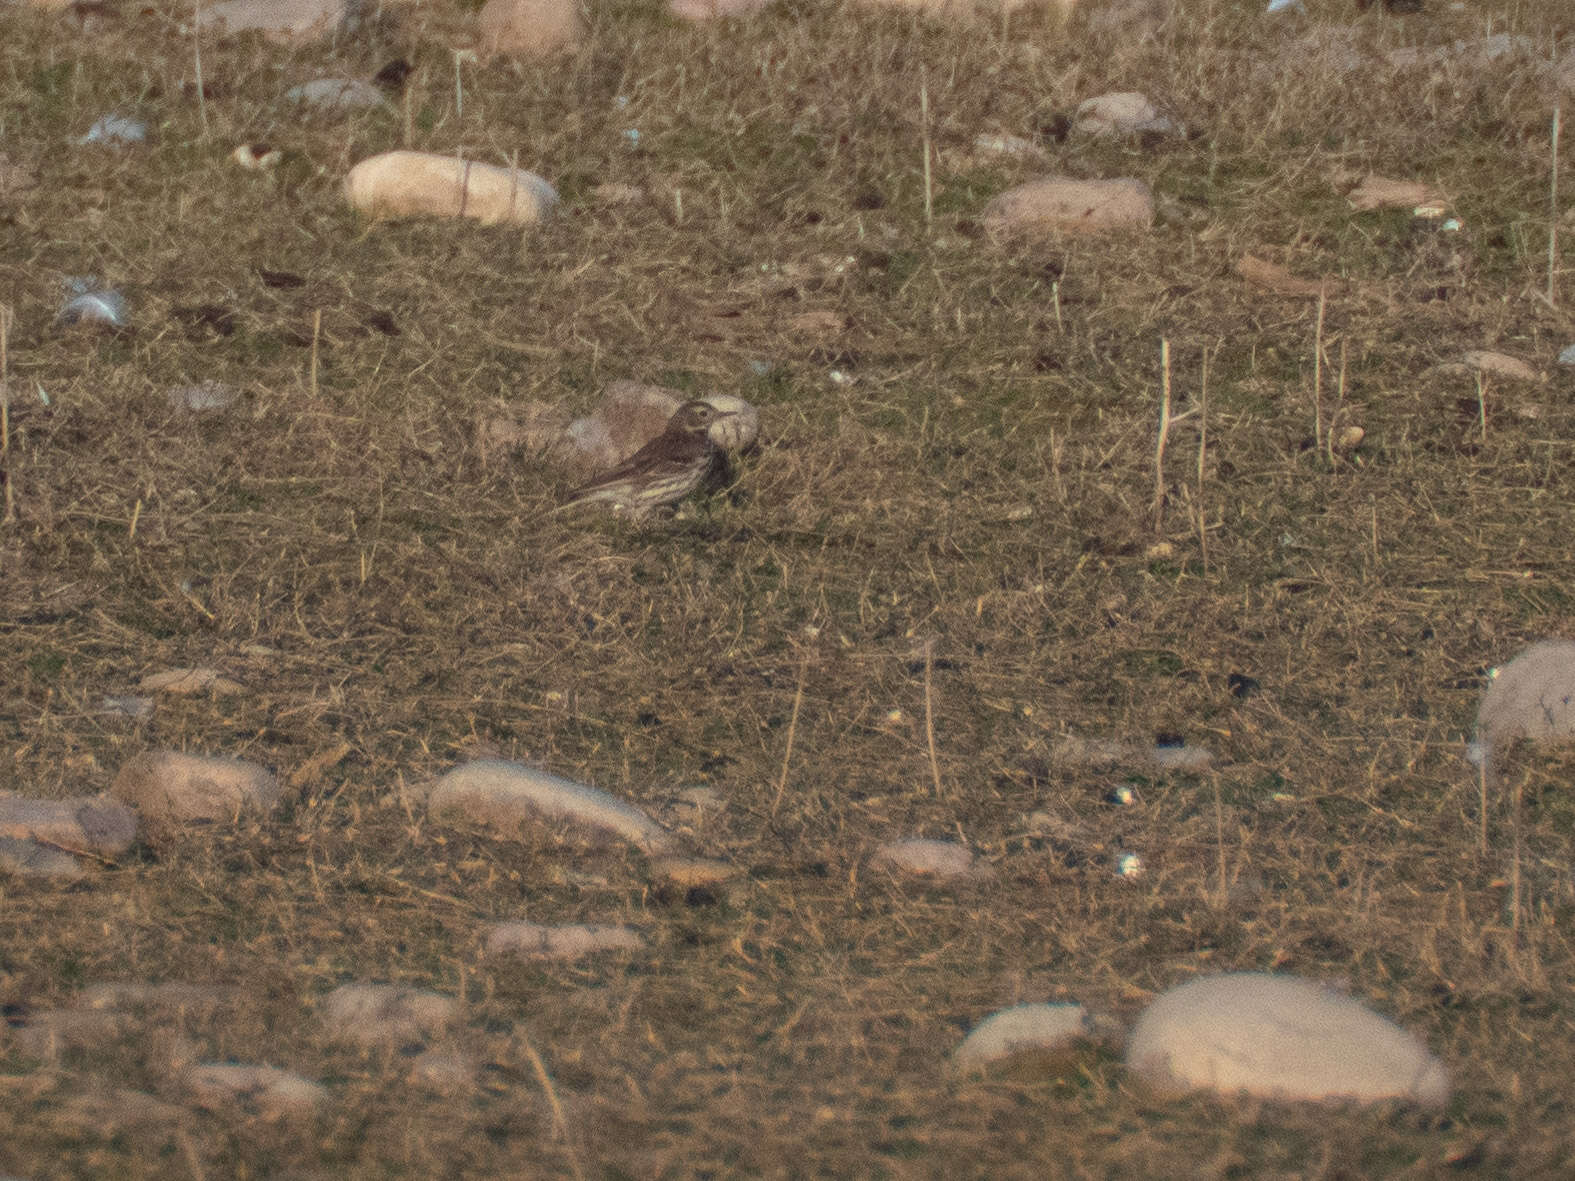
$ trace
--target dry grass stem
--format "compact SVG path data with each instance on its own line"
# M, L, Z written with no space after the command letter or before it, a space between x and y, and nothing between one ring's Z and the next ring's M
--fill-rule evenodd
M1327 297L1326 287L1320 287L1316 313L1314 356L1314 380L1312 394L1314 417L1313 447L1315 454L1323 450L1323 433L1321 391L1323 359L1323 338Z
M1477 419L1480 441L1485 447L1488 440L1488 418L1486 408L1485 379L1480 369L1475 376L1476 396Z
M322 325L322 308L314 308L313 314L309 361L309 377L308 390L309 396L313 401L317 400L319 389L319 353Z
M199 116L203 139L208 137L209 129L201 49L201 30L202 0L193 0L194 21L192 31L194 70Z
M935 733L932 683L934 638L926 638L924 649L924 695L926 740L935 797L939 799L945 795L939 765Z
M794 697L790 714L781 767L770 813L772 820L777 816L785 792L806 682L809 653L808 649L801 653Z
M933 191L927 77L921 71L920 87L921 139L924 216L927 225L933 221Z
M573 1176L579 1181L583 1181L585 1175L577 1153L569 1142L569 1133L565 1112L556 1087L542 1057L529 1039L521 1036L521 1044L551 1110L553 1119L554 1137L564 1144Z
M1561 214L1558 205L1559 149L1561 126L1561 105L1555 105L1552 117L1550 138L1549 197L1550 218L1549 223L1546 300L1550 307L1556 306L1557 296L1556 282L1558 251L1558 228Z
M1168 338L1162 338L1161 345L1162 393L1154 457L1154 484L1151 508L1151 528L1156 535L1161 531L1166 497L1166 486L1164 474L1164 460L1172 420L1171 407L1172 403L1170 346Z
M9 339L13 313L10 305L0 304L0 480L4 486L4 511L0 523L10 525L16 522L15 495L15 475L12 467L10 454Z

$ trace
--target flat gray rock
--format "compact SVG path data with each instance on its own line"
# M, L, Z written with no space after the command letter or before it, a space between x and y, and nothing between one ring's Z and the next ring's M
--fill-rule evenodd
M67 798L63 800L37 799L10 792L0 792L0 836L17 840L31 840L62 846L66 851L79 850L107 856L118 855L130 847L136 836L136 814L122 804L105 796Z

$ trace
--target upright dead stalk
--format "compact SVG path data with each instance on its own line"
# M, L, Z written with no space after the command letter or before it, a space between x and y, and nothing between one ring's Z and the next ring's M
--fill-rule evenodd
M807 648L801 655L795 695L789 721L782 766L770 813L772 820L776 817L783 797L796 735L796 730L803 699L809 653Z
M202 0L194 0L193 44L195 83L197 91L200 121L204 140L209 136L209 125L206 111L204 79L200 47Z
M928 97L927 92L927 75L921 70L920 104L921 108L921 131L923 158L924 215L927 227L931 224L933 212L933 196Z
M926 639L924 647L924 693L926 738L935 794L937 798L943 797L944 793L938 761L933 715L932 675L934 641L932 637Z
M322 312L320 308L314 310L310 358L309 381L309 394L314 401L318 394L319 348L321 329Z
M1200 549L1200 558L1205 576L1208 571L1208 553L1207 526L1204 495L1205 485L1207 442L1207 401L1209 366L1209 353L1206 348L1203 354L1200 379L1201 386L1198 410L1200 421L1196 468L1196 507Z
M13 314L9 305L0 305L0 477L4 484L4 515L0 523L11 524L16 521L14 498L14 480L10 463L9 446L8 337Z
M1154 490L1151 508L1152 528L1157 533L1162 525L1165 495L1165 487L1163 461L1168 442L1168 435L1172 420L1171 409L1171 384L1170 347L1167 337L1161 340L1162 388L1161 406L1154 461Z
M541 1056L529 1040L522 1037L521 1044L547 1100L553 1117L554 1138L565 1144L571 1171L577 1181L583 1181L585 1174L572 1145L568 1145L568 1127L563 1107L551 1077Z
M1558 188L1558 152L1561 128L1561 105L1555 105L1552 121L1550 156L1550 211L1546 300L1550 306L1555 306L1556 292L1555 288L1559 213L1557 200Z
M1488 428L1486 412L1485 387L1482 373L1479 369L1476 376L1477 400L1479 426L1481 443L1485 446L1488 438Z
M1326 306L1326 290L1321 285L1317 307L1315 334L1313 403L1315 424L1314 439L1314 451L1322 450L1323 442L1323 435L1321 409L1321 392L1323 345L1323 336Z

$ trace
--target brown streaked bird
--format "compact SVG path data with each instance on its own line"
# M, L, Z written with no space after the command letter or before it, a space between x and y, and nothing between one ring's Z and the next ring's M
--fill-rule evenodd
M621 464L569 493L561 508L601 502L640 518L662 508L674 506L700 487L721 454L709 435L711 425L724 414L706 401L694 400L683 403L668 421L664 431Z

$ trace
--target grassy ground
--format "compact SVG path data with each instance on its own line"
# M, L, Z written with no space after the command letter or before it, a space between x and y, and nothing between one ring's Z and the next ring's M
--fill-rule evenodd
M1546 294L1550 99L1529 67L1343 75L1295 38L1345 25L1365 52L1511 31L1569 49L1559 6L1510 0L1404 19L1315 0L1311 19L1266 20L1259 0L1184 0L1152 38L1024 14L960 33L901 14L786 2L751 23L675 28L647 4L594 7L588 45L556 65L464 65L461 114L450 47L463 19L445 4L403 11L402 27L337 50L205 43L206 131L177 7L124 5L84 31L74 19L0 13L0 149L41 183L0 201L0 294L11 307L9 476L17 517L0 528L0 786L46 797L103 790L126 758L153 746L252 757L281 771L291 795L270 821L155 839L78 886L0 882L0 998L20 1017L105 979L210 981L242 989L227 1014L40 1063L0 1040L0 1171L25 1176L1555 1177L1572 1167L1571 763L1522 756L1524 906L1510 914L1508 805L1494 800L1492 852L1479 853L1475 779L1460 756L1486 670L1535 637L1570 633L1571 372L1510 384L1435 370L1467 348L1498 348L1544 367L1575 335L1567 273ZM1013 1001L1073 999L1127 1020L1156 992L1205 971L1271 968L1341 981L1429 1041L1458 1082L1445 1115L1146 1096L1104 1051L1065 1068L956 1080L946 1056L970 1024ZM477 447L498 408L538 399L585 411L619 377L742 394L762 407L763 447L741 463L738 490L658 526L539 515L563 489L554 473ZM631 798L677 826L677 789L710 784L727 802L690 839L748 868L741 887L709 902L653 892L640 857L618 849L504 843L427 823L403 789L481 750L532 761ZM399 54L412 60L409 145L534 168L561 188L563 216L530 232L427 221L367 226L345 209L337 180L357 158L407 142L403 111L304 119L279 96L310 76L369 73ZM310 1002L340 982L374 978L463 993L485 1085L447 1096L406 1086L398 1058L325 1042ZM195 1111L183 1128L99 1135L69 1114L108 1084L181 1101L171 1040L200 1057L274 1063L326 1083L334 1100L307 1130ZM1045 171L1142 177L1160 197L1160 223L1146 236L996 245L978 227L988 197ZM484 960L482 925L507 917L638 924L653 950L568 968ZM1216 751L1217 774L1137 778L1138 807L1102 804L1117 774L1055 764L1057 738L1173 733ZM1191 134L1150 144L1055 137L1056 120L1092 94L1133 88L1171 105ZM914 886L864 865L879 841L913 835L965 838L995 875L957 888ZM1465 225L1447 242L1403 212L1353 214L1341 189L1369 170L1440 187ZM214 663L250 687L244 696L167 700L142 724L97 711L149 671ZM53 325L67 275L97 275L127 293L135 332L91 337ZM1317 303L1249 288L1233 270L1246 252L1331 281L1315 417ZM1151 512L1163 337L1178 411L1208 405L1170 434L1163 519ZM169 408L168 387L211 378L245 388L240 409L197 420ZM73 145L107 111L147 117L153 142L127 151ZM296 157L271 178L241 172L226 156L243 139L280 143ZM1041 135L1048 164L975 154L981 134ZM932 219L924 216L920 84L936 152ZM924 728L924 645L932 643L937 796ZM593 195L603 181L642 186L648 200L614 207ZM1332 425L1366 431L1354 453L1313 444ZM1027 834L1023 817L1043 809L1066 824L1053 840ZM1141 879L1111 872L1117 849L1144 857ZM316 395L305 343L323 313ZM552 1071L561 1124L529 1060ZM259 271L294 272L305 286L269 287Z

